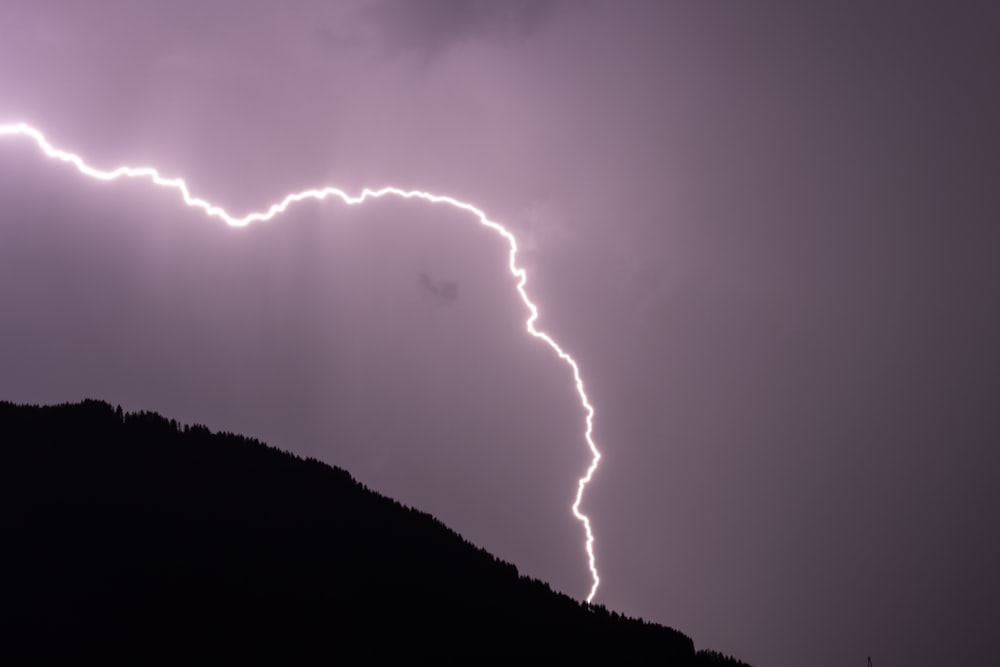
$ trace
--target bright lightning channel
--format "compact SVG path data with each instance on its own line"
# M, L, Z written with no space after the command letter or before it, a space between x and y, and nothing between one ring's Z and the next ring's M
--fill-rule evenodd
M252 212L242 217L234 217L220 207L200 198L192 196L184 179L163 177L154 167L133 168L124 166L108 171L92 168L78 155L59 149L52 145L39 130L25 123L0 125L0 137L24 136L34 140L40 150L49 158L74 165L80 173L95 179L111 181L123 178L144 178L158 186L176 190L187 206L200 209L208 216L218 218L233 227L244 227L253 222L269 220L284 212L291 204L310 199L322 201L329 197L339 198L346 205L358 205L369 199L377 199L386 196L424 200L433 204L446 204L472 214L482 226L489 228L504 238L509 246L508 269L517 282L516 286L522 300L529 312L525 327L529 334L545 342L571 369L576 390L586 414L584 436L593 458L584 475L578 480L577 491L571 509L575 518L582 523L586 536L585 549L593 584L585 600L589 603L593 600L600 582L594 555L594 536L589 517L579 511L584 492L597 469L601 456L593 438L594 409L588 398L578 365L574 358L564 351L552 337L534 327L540 311L526 293L527 274L525 270L517 265L518 246L514 235L502 225L489 219L483 211L472 205L453 198L428 192L387 187L375 190L366 188L359 195L353 196L338 188L326 187L289 194L262 212Z

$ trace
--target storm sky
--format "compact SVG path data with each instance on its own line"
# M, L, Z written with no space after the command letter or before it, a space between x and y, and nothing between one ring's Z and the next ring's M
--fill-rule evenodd
M595 437L605 456L582 505L593 521L602 584L595 602L677 628L697 643L763 666L922 665L994 663L1000 608L1000 199L1000 9L991 3L597 2L448 0L75 2L0 0L0 124L24 120L98 167L150 165L185 178L195 193L241 216L301 189L330 184L352 191L387 185L433 191L473 203L517 235L542 327L578 360L596 412ZM588 462L580 405L566 365L524 331L525 312L506 267L506 244L466 213L424 203L382 200L352 208L334 202L302 204L276 220L237 230L182 206L175 194L141 182L97 183L42 157L30 140L0 139L0 399L40 404L94 398L246 435L345 468L370 487L435 515L469 539L578 599L590 588L581 528L568 510Z

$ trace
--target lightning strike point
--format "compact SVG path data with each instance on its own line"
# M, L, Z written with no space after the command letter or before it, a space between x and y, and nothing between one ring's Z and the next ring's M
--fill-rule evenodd
M352 206L361 204L368 200L391 196L406 199L419 199L434 204L445 204L470 213L481 225L494 231L507 241L509 248L508 268L516 282L516 288L529 313L525 323L527 333L547 344L570 368L575 388L585 413L584 437L593 458L585 473L578 481L576 494L571 509L573 516L582 524L585 534L585 551L592 582L586 601L592 602L600 582L594 554L595 539L589 518L580 509L586 487L591 481L598 467L601 455L593 439L593 422L595 411L587 396L578 363L546 333L535 327L540 311L526 292L527 272L517 264L518 246L514 235L502 225L489 219L479 208L451 197L422 191L385 187L378 189L364 188L359 195L350 195L341 189L329 186L289 194L263 211L252 212L240 217L232 216L222 208L192 194L182 178L165 178L154 168L121 166L109 171L97 169L88 165L79 155L54 147L39 130L25 123L0 125L0 137L29 137L48 158L73 165L82 175L104 181L112 181L124 178L149 180L154 185L177 191L187 206L202 210L205 215L219 219L232 227L244 227L254 222L267 221L286 211L291 205L306 200L324 200L330 197L338 198L346 205Z

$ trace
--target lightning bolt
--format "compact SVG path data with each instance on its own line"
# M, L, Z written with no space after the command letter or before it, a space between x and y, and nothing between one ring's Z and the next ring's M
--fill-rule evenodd
M163 177L156 168L120 166L110 171L96 169L87 164L80 156L60 149L51 144L39 130L25 123L0 125L0 137L29 137L44 154L51 159L70 164L86 176L104 181L114 181L122 178L147 179L154 185L177 191L186 205L203 211L207 216L217 218L234 227L244 227L254 222L269 220L284 212L293 204L306 200L324 200L330 197L338 198L346 205L352 206L361 204L367 200L390 196L406 199L419 199L435 204L445 204L470 213L483 226L497 233L507 241L509 248L508 270L516 280L516 288L529 313L525 323L528 334L546 343L571 369L575 388L586 415L584 436L592 457L585 474L578 481L576 494L571 508L573 516L582 524L586 536L585 549L592 582L586 601L590 603L594 598L600 582L594 554L594 536L590 520L580 509L585 489L597 470L601 455L593 439L593 422L595 411L587 396L578 363L548 334L535 327L540 311L526 292L527 272L517 264L518 246L514 235L502 225L489 219L483 211L473 205L453 198L428 192L387 187L376 189L365 188L359 195L353 196L338 188L326 187L289 194L262 212L252 212L242 217L234 217L222 208L198 197L193 197L184 179Z

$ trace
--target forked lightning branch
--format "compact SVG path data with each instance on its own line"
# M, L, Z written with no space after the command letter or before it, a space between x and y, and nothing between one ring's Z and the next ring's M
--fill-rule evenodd
M592 582L586 601L592 602L600 581L594 557L594 536L589 518L581 512L580 507L585 489L597 469L601 456L593 438L594 409L588 398L577 361L561 348L553 338L535 326L539 313L538 308L529 297L526 290L527 274L517 263L518 246L514 235L502 225L489 219L483 211L473 205L449 197L428 192L385 187L378 189L365 189L355 196L335 187L326 187L289 194L263 211L250 213L242 217L234 217L220 207L192 195L185 181L179 178L167 178L151 167L120 167L110 170L101 170L90 166L78 155L59 149L52 145L39 130L24 123L0 125L0 137L25 137L34 141L42 152L51 159L73 165L81 174L98 180L111 181L124 178L145 179L157 186L175 190L187 206L201 210L207 215L221 220L230 226L243 227L255 222L274 218L296 203L305 200L339 199L345 205L359 205L370 199L385 197L422 200L434 204L444 204L467 212L480 224L501 236L509 246L508 268L515 280L517 290L528 311L525 328L529 334L545 342L570 368L576 390L585 413L584 437L593 459L579 482L571 511L583 526L585 533L585 549Z

